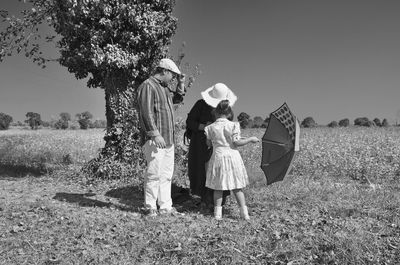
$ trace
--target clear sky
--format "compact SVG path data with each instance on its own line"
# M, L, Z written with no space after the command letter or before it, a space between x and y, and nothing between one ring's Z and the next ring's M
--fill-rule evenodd
M356 117L387 118L391 124L400 119L397 114L400 109L400 1L396 0L251 0L177 0L175 14L180 20L170 53L177 54L182 41L186 43L186 61L195 64L200 64L202 73L187 95L184 106L178 111L178 115L184 117L200 96L200 92L218 82L226 83L239 97L234 107L235 115L245 111L252 117L258 116L265 117L284 102L288 103L295 115L301 120L311 115L319 125L348 117L352 123ZM52 116L57 117L60 112L78 113L88 110L97 118L104 118L104 97L102 89L87 89L84 80L77 80L62 67L54 63L44 70L34 65L22 56L8 58L0 66L0 112L8 113L16 120L23 120L26 112L33 111L40 113L45 120ZM2 0L1 8L18 5L16 0Z

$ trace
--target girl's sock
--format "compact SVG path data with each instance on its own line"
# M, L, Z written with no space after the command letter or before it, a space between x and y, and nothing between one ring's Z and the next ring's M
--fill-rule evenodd
M242 206L244 207L240 207L240 217L246 220L250 220L250 215L249 217L247 206Z
M214 209L214 216L216 220L221 220L222 218L222 206L215 206Z

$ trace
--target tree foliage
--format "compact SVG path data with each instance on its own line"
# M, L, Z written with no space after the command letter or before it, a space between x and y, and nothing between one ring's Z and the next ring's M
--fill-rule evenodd
M269 120L270 120L269 116L265 118L262 126L263 128L267 128L268 124L269 124Z
M38 129L38 127L42 124L41 115L37 113L33 112L28 112L26 115L27 120L24 121L34 130Z
M301 126L305 128L309 128L316 127L317 125L313 118L311 117L307 117L302 121Z
M338 122L337 121L334 121L330 122L327 126L331 128L339 127L338 126Z
M382 126L382 124L379 118L374 118L373 121L374 125L380 127Z
M362 126L369 127L374 126L374 123L371 121L366 117L359 117L354 120L354 125L358 126Z
M246 114L248 113L242 112L237 116L237 119L242 129L247 128L248 128L249 125L250 115Z
M91 128L106 128L106 127L107 124L105 120L97 120L93 121L90 125Z
M350 122L348 118L347 118L340 120L338 124L340 127L348 127L350 124Z
M59 129L64 129L62 130L68 129L69 125L69 121L71 121L71 116L70 114L66 112L63 112L59 114L60 118L56 123L55 121L54 128Z
M0 113L0 130L6 130L8 129L10 125L13 120L13 118L9 115L4 113Z
M61 120L64 121L71 121L71 116L70 114L66 112L63 112L59 114Z
M257 117L254 117L253 122L253 126L251 127L256 128L260 128L262 127L264 123L264 119L259 116L255 116Z
M382 121L382 122L381 126L384 127L389 127L390 125L386 118L385 117Z
M76 114L76 117L78 122L80 126L80 129L88 129L90 126L91 120L93 117L93 115L88 111L87 111L80 113Z

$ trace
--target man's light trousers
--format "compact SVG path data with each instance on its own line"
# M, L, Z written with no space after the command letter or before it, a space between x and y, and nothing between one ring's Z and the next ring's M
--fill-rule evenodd
M157 203L161 209L165 209L170 210L172 206L171 191L171 185L174 168L174 145L163 148L157 148L153 140L149 140L143 145L143 150L147 163L147 167L144 178L144 206L149 209L157 209Z

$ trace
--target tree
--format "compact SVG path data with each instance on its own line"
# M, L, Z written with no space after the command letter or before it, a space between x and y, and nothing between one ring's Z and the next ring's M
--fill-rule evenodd
M95 121L91 123L91 128L106 128L106 121L104 120L95 120Z
M262 127L264 123L264 119L260 118L262 117L257 116L256 117L255 116L253 120L253 124L252 128L260 128Z
M302 121L301 126L305 128L309 128L316 127L317 125L313 118L311 117L307 117Z
M61 120L64 121L71 121L71 115L69 113L63 112L59 114Z
M359 126L361 126L370 127L374 125L375 124L366 117L359 117L354 120L354 125Z
M13 118L9 115L4 113L0 113L0 130L6 130L8 129L10 125L13 120Z
M42 122L40 114L32 112L28 112L26 115L27 120L24 121L34 130L38 129L38 126L42 124Z
M150 76L159 60L168 55L168 47L177 27L177 20L172 14L175 0L161 0L153 1L149 0L133 1L120 0L98 1L76 0L29 0L34 8L27 10L22 18L8 17L9 26L0 34L1 48L0 61L7 55L22 51L37 64L44 66L49 59L44 58L40 49L40 24L45 22L54 29L58 36L46 36L46 41L56 41L61 57L56 60L78 79L88 78L87 85L92 88L101 88L105 92L107 128L104 138L105 145L98 157L87 164L84 168L84 172L100 177L110 177L131 176L143 169L144 161L141 153L138 114L136 98L136 90L140 83ZM188 79L190 85L194 78Z
M90 125L91 121L91 120L93 117L93 115L88 111L84 111L86 112L76 114L77 119L81 129L88 129Z
M263 125L260 127L264 128L268 128L267 127L269 123L270 118L268 117L267 116L264 120Z
M63 112L59 114L60 118L54 125L55 128L58 129L64 129L64 130L68 128L69 126L69 122L71 119L71 115L69 113Z
M376 126L381 127L382 125L382 124L379 118L375 118L373 121L373 122Z
M345 119L340 120L338 125L341 127L348 127L350 123L349 119L345 118Z
M384 118L382 122L382 127L389 127L390 125L386 118Z
M331 128L339 127L338 126L338 122L334 121L330 122L327 126Z
M242 129L247 128L249 123L250 117L251 116L244 112L241 112L237 117L237 119Z

